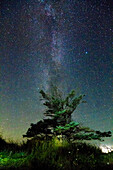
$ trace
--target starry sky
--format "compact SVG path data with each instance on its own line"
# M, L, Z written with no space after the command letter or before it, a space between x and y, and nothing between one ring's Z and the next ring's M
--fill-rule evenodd
M85 94L84 100L88 103L80 104L73 114L73 120L77 121L84 125L96 130L107 131L113 131L113 118L112 95L112 5L110 0L49 0L1 0L0 3L0 85L1 89L0 94L0 130L4 138L14 140L23 140L22 135L25 134L31 123L35 123L43 118L43 114L45 109L40 100L40 96L39 91L42 89L48 92L50 91L50 86L52 82L60 88L65 95L71 91L69 90L76 89L77 96L81 94ZM113 145L112 137L106 139L105 142Z

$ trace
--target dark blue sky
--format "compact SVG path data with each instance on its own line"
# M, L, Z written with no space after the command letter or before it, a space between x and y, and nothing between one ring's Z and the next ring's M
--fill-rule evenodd
M111 1L105 0L91 0L90 2L86 0L61 0L57 1L25 0L2 0L0 3L0 52L1 84L0 125L3 136L7 138L20 139L29 127L31 122L35 123L43 117L44 108L39 99L39 91L42 89L49 90L50 83L53 82L63 89L65 94L69 92L72 89L77 90L77 95L82 94L86 94L85 99L88 103L79 105L73 116L73 119L82 123L86 126L103 131L113 130L112 117L112 50L112 6ZM106 140L107 144L112 142L112 138Z

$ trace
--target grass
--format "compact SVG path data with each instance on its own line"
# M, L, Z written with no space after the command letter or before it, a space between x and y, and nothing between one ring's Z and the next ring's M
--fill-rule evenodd
M70 143L65 140L59 140L56 138L53 139L48 141L37 141L37 139L34 139L25 143L21 144L20 146L14 143L10 143L10 144L6 142L1 138L0 139L0 169L17 169L32 170L36 169L40 170L44 169L49 170L89 170L99 169L97 170L104 169L112 169L113 167L113 152L108 154L103 154L100 149L93 145L87 144L83 142Z

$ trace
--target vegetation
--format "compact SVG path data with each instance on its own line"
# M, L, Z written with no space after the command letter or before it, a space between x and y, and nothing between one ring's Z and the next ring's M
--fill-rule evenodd
M24 137L28 137L32 138L25 143L24 142L20 145L12 142L8 143L0 135L0 169L35 170L35 169L42 170L46 169L47 170L76 170L74 169L81 170L93 170L98 169L100 170L113 169L113 152L108 154L103 154L100 149L96 146L83 142L84 138L86 140L96 139L101 140L102 137L110 137L112 132L106 132L94 131L87 127L82 127L78 122L72 121L72 114L76 108L80 103L85 103L85 101L81 101L84 95L81 95L78 97L75 96L75 92L73 89L65 99L62 98L57 88L52 88L51 95L47 94L42 90L40 92L44 100L44 105L48 107L48 108L44 114L47 118L40 121L35 124L31 124L31 129L30 127Z
M37 140L37 138L33 138L32 140L28 140L28 142L23 144L17 148L17 144L13 144L16 146L14 148L10 148L6 146L6 150L0 150L0 169L15 169L22 170L20 169L29 170L33 170L37 169L42 170L46 169L47 170L76 170L74 169L81 170L89 170L100 169L98 170L104 169L104 170L108 169L108 170L113 168L113 152L108 154L103 154L99 148L93 145L87 144L83 142L79 142L73 143L69 142L66 140L62 139L54 138L50 140L42 141Z
M75 90L73 90L69 93L65 99L64 100L61 94L62 93L56 86L52 86L51 90L51 94L49 94L45 93L42 89L40 92L42 96L44 101L43 105L44 105L48 108L44 114L46 117L46 118L40 121L35 124L31 123L31 127L28 130L25 136L24 134L23 137L34 137L36 136L41 139L46 139L51 138L55 136L60 136L58 137L64 138L70 141L81 140L93 140L91 139L98 140L102 140L102 137L111 137L111 133L110 131L106 132L102 132L93 130L88 127L82 127L78 122L72 121L72 114L80 103L86 103L86 101L81 101L85 95L76 96Z

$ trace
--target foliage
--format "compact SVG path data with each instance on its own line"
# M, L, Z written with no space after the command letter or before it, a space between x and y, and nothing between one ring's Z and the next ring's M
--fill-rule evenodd
M28 150L22 151L21 150L13 152L5 151L0 152L0 169L20 169L28 170L37 169L41 170L45 169L50 170L54 169L55 170L67 170L84 169L88 170L88 169L92 170L97 169L107 169L111 168L112 170L113 157L113 153L105 154L103 154L99 148L93 145L82 142L71 143L66 140L62 139L58 140L55 136L52 140L36 142L38 141L35 139L30 140L29 147L31 148L31 152L28 153Z
M51 94L48 94L41 90L40 93L41 94L43 98L41 100L45 101L42 103L48 108L44 114L47 118L42 120L41 120L35 124L32 123L25 136L24 134L23 137L33 137L37 136L37 138L44 139L53 138L51 137L60 135L63 138L67 138L68 140L73 141L78 139L83 140L92 140L90 139L99 140L103 140L100 138L105 137L109 137L111 136L111 132L110 131L106 132L102 132L93 130L88 127L82 127L78 122L72 121L72 114L80 103L86 103L86 101L81 101L85 95L81 95L77 97L76 94L75 90L73 90L69 93L65 99L63 98L59 89L55 86L54 85L51 89Z

